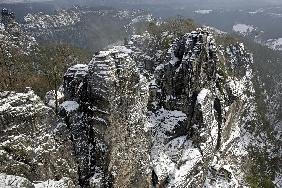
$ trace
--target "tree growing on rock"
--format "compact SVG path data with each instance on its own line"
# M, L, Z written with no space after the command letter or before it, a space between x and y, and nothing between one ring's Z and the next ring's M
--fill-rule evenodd
M58 90L60 86L63 79L64 73L66 72L67 68L75 64L83 63L88 62L88 56L87 52L84 51L65 44L53 44L51 45L45 46L40 49L40 55L38 60L39 62L39 69L41 73L45 76L48 83L49 89L54 91L55 103L55 109L57 112L58 106Z

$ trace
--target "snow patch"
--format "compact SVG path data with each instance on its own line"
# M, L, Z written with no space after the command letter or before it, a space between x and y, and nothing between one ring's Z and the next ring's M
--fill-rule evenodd
M30 181L25 178L19 176L9 175L2 173L0 173L0 187L3 188L7 188L24 187L31 187L32 185Z
M51 180L47 180L47 181L35 184L34 185L35 188L68 188L73 186L70 183L70 179L68 178L62 178L61 180L57 181Z
M100 51L98 55L94 56L98 58L103 58L109 56L111 53L111 51Z
M277 38L279 39L271 39L267 40L266 45L270 48L276 50L282 50L282 38Z
M251 25L241 24L237 24L233 26L233 31L234 31L241 34L245 36L250 33L254 31L255 29L255 27Z
M115 51L121 52L125 54L131 54L132 52L132 50L124 46L113 46L111 50L110 48L110 52L112 50L117 50Z
M200 14L209 14L213 12L213 10L203 10L199 9L199 10L194 11L195 13Z
M150 114L147 124L148 128L152 130L153 142L151 153L152 162L155 172L160 180L164 180L169 175L172 179L168 187L181 187L196 165L197 164L202 162L202 157L199 149L194 147L192 141L185 136L173 138L169 135L174 132L174 129L178 127L187 117L186 114L180 111L170 111L163 108L155 112ZM178 166L180 162L182 165Z
M68 69L66 74L64 75L67 76L71 76L75 77L80 76L85 76L88 72L88 65L84 64L77 64L73 66Z
M63 108L68 112L71 112L77 110L79 108L79 104L75 101L66 101L64 102L59 106Z
M244 95L245 87L244 83L242 83L241 79L240 81L236 80L230 80L228 84L228 85L232 91L232 94L236 95L234 96L242 97Z
M199 104L203 104L206 97L210 91L211 90L206 89L202 89L200 93L198 94L197 99L197 100Z

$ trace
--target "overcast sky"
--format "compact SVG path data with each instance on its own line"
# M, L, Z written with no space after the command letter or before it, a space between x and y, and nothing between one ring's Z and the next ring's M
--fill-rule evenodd
M10 3L25 2L33 2L48 1L54 1L52 0L0 0L0 3Z
M0 0L0 3L5 3L26 2L35 2L52 1L54 2L59 1L70 2L78 4L81 2L83 3L88 2L94 3L97 2L103 2L106 4L112 2L121 3L119 2L124 2L132 4L133 3L138 3L159 4L165 4L170 3L176 5L177 3L180 4L188 4L186 5L193 3L193 5L199 5L197 6L205 5L217 7L224 6L234 6L232 5L238 6L242 6L246 5L250 6L254 5L255 6L262 4L260 5L275 5L282 4L282 0Z

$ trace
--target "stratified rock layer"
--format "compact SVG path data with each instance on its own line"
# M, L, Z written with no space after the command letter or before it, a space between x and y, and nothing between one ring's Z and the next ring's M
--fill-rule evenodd
M110 50L99 52L88 65L87 74L78 74L81 70L71 71L75 68L70 68L65 76L65 81L64 86L66 99L71 101L75 100L80 106L77 110L66 114L66 121L71 130L80 166L80 175L82 183L86 186L90 185L94 187L99 186L128 187L142 187L146 184L150 184L149 175L149 137L144 129L146 120L148 93L147 80L139 72L134 61L129 56L130 51L124 47L116 47Z

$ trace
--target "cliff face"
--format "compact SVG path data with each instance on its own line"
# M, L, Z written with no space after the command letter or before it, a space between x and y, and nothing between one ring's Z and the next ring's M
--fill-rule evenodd
M151 46L157 38L147 33L141 36L133 36L127 46L116 46L111 49L97 53L88 65L75 65L66 72L62 89L64 97L60 105L60 115L62 119L60 125L68 136L62 135L54 143L63 145L66 150L64 156L68 162L64 162L64 169L74 169L75 173L65 173L64 177L70 177L75 184L84 187L234 187L246 186L250 183L246 181L254 163L254 151L267 151L265 155L272 155L277 148L268 141L269 136L267 132L262 132L260 128L262 123L257 108L252 81L253 75L251 67L253 62L252 55L248 53L242 43L237 43L225 46L217 45L215 39L219 34L209 29L205 28L197 30L175 39L168 33L162 33L163 40L174 40L168 48L162 50L160 45ZM38 118L48 122L44 129L40 127L40 133L45 135L48 131L61 130L53 127L50 118L50 111L40 111L40 114L49 114ZM62 176L51 175L47 177L41 174L32 176L15 172L11 174L26 177L32 181L51 179L59 180ZM49 155L55 158L62 152L58 151ZM52 161L46 165L57 165L57 160ZM6 108L2 107L3 114L10 113ZM27 131L34 130L28 127ZM22 125L19 121L16 125Z
M237 44L226 49L217 49L213 35L207 32L199 30L188 34L174 42L169 52L171 60L165 63L158 64L155 70L152 88L156 93L155 98L150 100L153 108L149 112L149 126L151 127L153 144L151 155L153 166L159 181L167 187L178 187L227 186L235 186L244 185L242 167L248 163L246 154L249 137L245 136L246 128L257 121L253 109L255 105L251 95L254 91L252 87L250 67L252 60L251 56L245 52L243 44ZM240 57L240 62L235 58ZM238 76L231 77L234 73Z
M80 166L80 175L82 184L94 186L135 187L143 187L147 182L149 170L149 143L148 136L144 128L146 117L148 94L147 80L142 76L136 66L136 64L126 52L131 52L124 47L118 47L107 51L102 51L94 57L88 66L73 67L66 73L64 85L66 100L75 101L79 104L79 108L75 112L67 113L66 118L67 123L72 131L74 136L74 142ZM62 111L69 111L66 108ZM79 74L82 72L86 74Z

